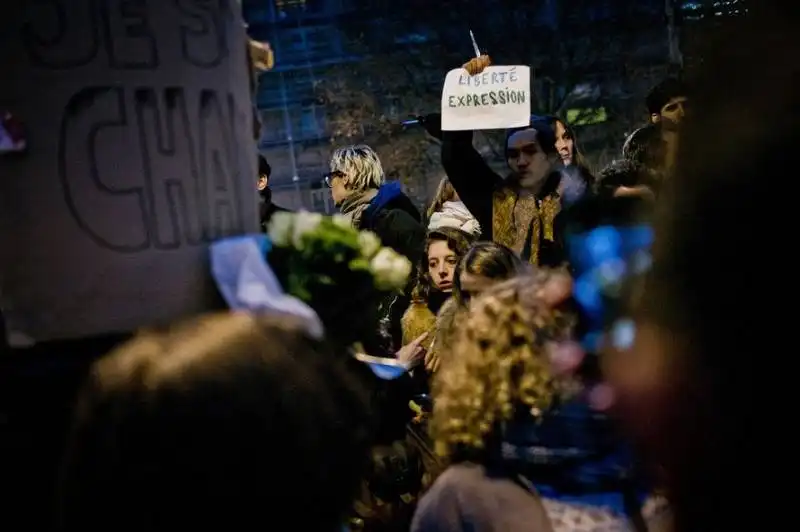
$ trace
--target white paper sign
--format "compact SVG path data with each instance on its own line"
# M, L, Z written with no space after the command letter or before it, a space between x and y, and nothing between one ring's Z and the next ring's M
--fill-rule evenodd
M530 66L490 66L477 76L470 76L464 68L453 69L447 74L443 88L441 109L442 121L442 130L449 131L503 129L529 125L531 109Z
M256 158L248 77L246 39L238 0L210 1L189 0L127 3L109 0L56 0L45 2L13 2L0 18L0 69L6 81L0 84L0 114L8 112L25 127L27 151L0 155L0 307L13 338L26 337L37 342L130 331L146 325L174 320L221 306L208 266L208 244L225 236L257 231Z

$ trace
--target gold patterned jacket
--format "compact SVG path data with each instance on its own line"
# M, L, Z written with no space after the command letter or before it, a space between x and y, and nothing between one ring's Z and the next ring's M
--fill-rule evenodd
M438 312L434 314L426 302L418 299L412 302L404 314L401 321L402 327L403 345L406 345L424 333L429 333L426 348L432 356L437 356L448 351L452 345L454 334L458 327L463 314L462 309L453 297L449 297L439 308Z
M532 195L520 195L519 190L509 186L496 188L492 196L492 226L493 240L512 249L524 249L523 256L527 255L528 261L534 265L540 264L541 254L543 242L555 242L554 227L555 218L560 210L560 201L557 195L553 194L540 199ZM526 242L521 244L518 240L521 236ZM520 231L519 224L523 229L527 227L527 231Z
M449 179L462 201L483 228L482 238L502 244L517 251L533 265L541 264L543 247L555 242L554 227L555 218L560 210L560 199L554 194L538 198L532 195L520 194L520 188L513 177L505 179L492 170L472 145L472 131L445 131L442 138L442 164Z

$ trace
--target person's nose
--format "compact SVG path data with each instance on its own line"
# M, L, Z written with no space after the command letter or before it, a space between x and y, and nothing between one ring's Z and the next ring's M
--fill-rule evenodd
M444 265L439 265L438 268L438 275L443 279L447 277L447 267Z

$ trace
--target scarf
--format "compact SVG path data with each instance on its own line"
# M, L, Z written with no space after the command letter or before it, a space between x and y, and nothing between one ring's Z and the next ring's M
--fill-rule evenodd
M441 210L432 214L428 226L428 230L431 231L445 227L449 227L458 229L474 236L479 236L481 232L481 228L478 222L475 218L461 201L446 201L442 206Z
M342 215L346 217L355 228L360 229L362 218L364 212L378 193L378 189L368 189L366 191L355 193L343 200L339 206Z

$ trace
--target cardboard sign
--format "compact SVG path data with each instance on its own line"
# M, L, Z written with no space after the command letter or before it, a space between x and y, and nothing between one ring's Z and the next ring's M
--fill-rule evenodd
M218 306L219 298L209 273L207 244L221 237L258 231L255 144L253 140L246 39L238 0L202 1L121 2L109 0L54 0L46 2L13 1L0 17L0 71L9 82L0 83L0 110L9 113L24 126L27 148L23 153L0 156L0 304L11 338L43 341L133 330L145 325L173 320Z
M503 129L529 125L531 109L530 68L526 66L490 66L477 76L470 76L464 68L453 69L447 74L443 89L441 110L443 131Z

